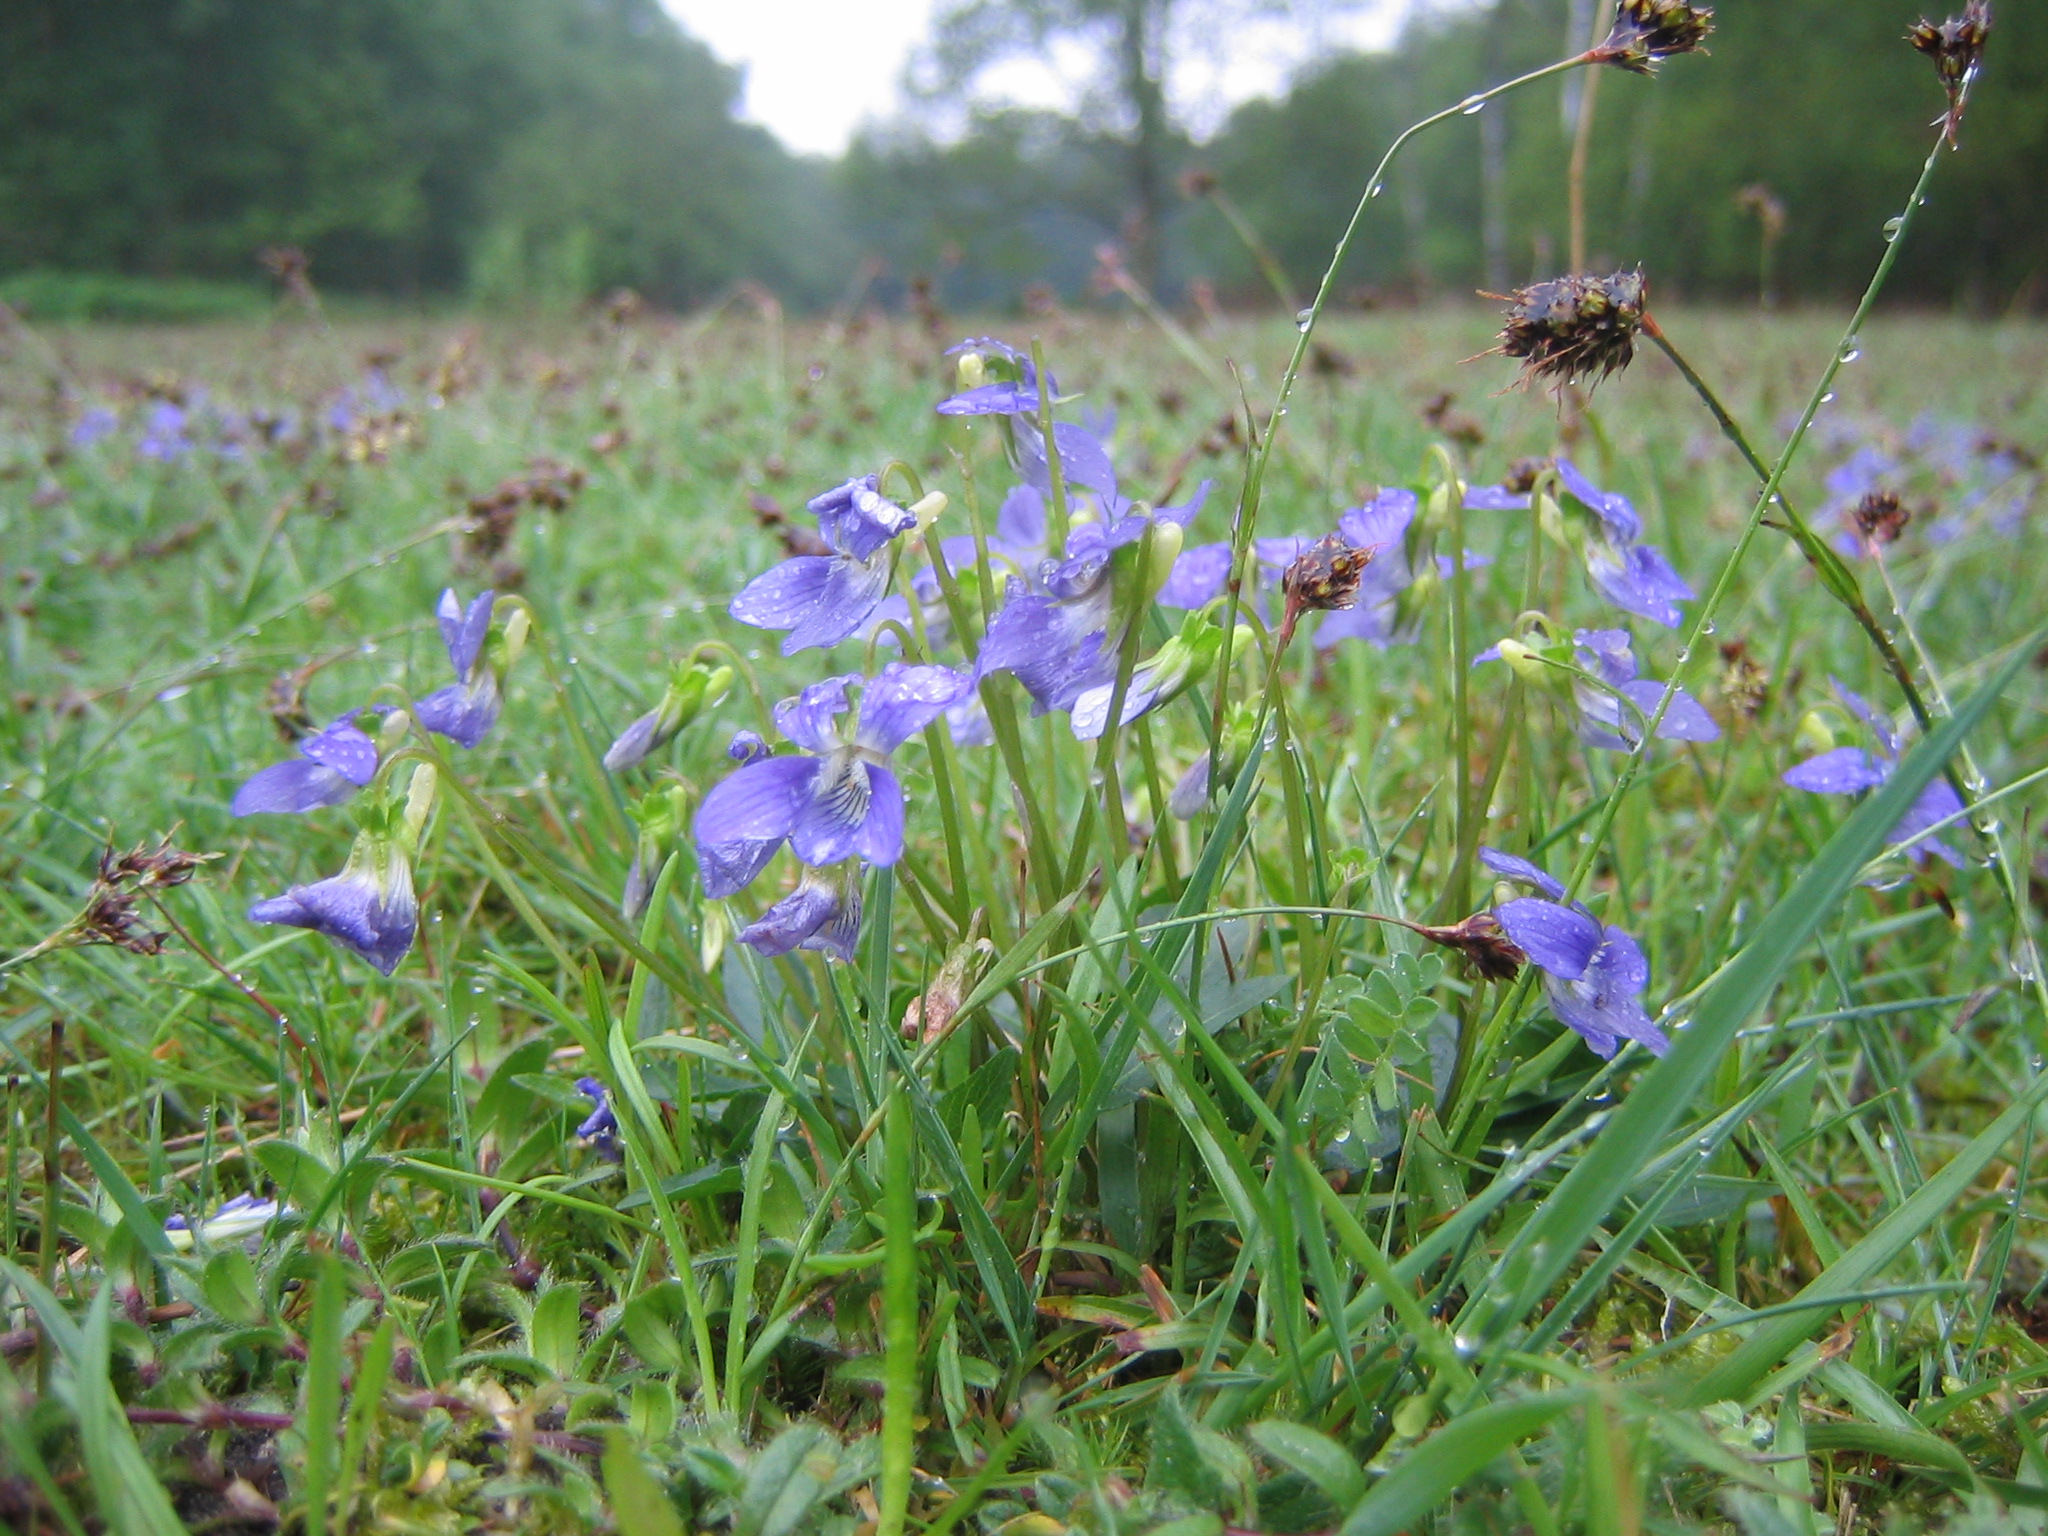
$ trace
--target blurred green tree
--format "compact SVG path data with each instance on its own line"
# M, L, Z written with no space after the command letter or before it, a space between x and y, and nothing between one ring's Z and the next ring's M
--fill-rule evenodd
M611 284L630 284L671 303L697 302L742 276L770 281L800 300L833 292L844 269L825 167L793 159L765 131L733 121L739 80L652 0L14 0L0 8L0 271L39 267L247 278L259 246L291 243L314 251L316 279L331 286L411 292L465 289L492 298L577 297Z

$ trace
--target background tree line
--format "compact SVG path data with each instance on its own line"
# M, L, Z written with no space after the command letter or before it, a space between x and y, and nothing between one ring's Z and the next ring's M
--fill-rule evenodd
M38 269L248 279L261 245L302 245L328 289L510 301L572 300L624 283L674 306L700 302L742 278L765 282L796 304L826 304L869 271L880 297L900 299L921 276L950 307L1013 305L1035 284L1070 298L1086 289L1100 245L1119 242L1172 298L1202 279L1228 302L1271 302L1271 289L1214 197L1175 191L1187 172L1203 172L1263 238L1297 291L1313 286L1372 160L1406 122L1582 44L1593 22L1589 0L1503 0L1419 6L1392 52L1328 58L1281 99L1242 106L1206 144L1194 145L1162 106L1163 59L1130 43L1163 35L1177 5L1223 21L1219 0L971 0L941 15L939 92L967 90L976 38L1022 48L1060 26L1091 28L1104 47L1107 94L1078 116L1011 109L973 114L966 135L937 135L913 116L865 134L839 163L790 156L767 132L734 121L738 79L648 0L15 0L0 10L0 275ZM1821 296L1861 286L1877 239L1926 149L1940 98L1927 63L1900 41L1919 0L1721 0L1712 58L1675 60L1654 82L1610 72L1602 79L1589 168L1589 256L1598 263L1645 262L1662 292L1722 298ZM1495 287L1563 267L1574 74L1424 137L1398 169L1345 278L1347 289L1379 298ZM1905 254L1895 293L1991 313L2048 303L2048 6L2002 5L1961 153L1937 185L1943 212Z

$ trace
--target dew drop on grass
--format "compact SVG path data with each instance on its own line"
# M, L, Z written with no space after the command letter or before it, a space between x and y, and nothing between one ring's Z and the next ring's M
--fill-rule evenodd
M1383 182L1375 180L1367 188L1367 198L1378 198L1384 190Z
M1837 397L1836 392L1832 391L1827 391L1821 398L1819 403L1823 406L1834 402Z
M1488 103L1484 98L1475 96L1467 98L1460 106L1461 115L1473 115L1483 110Z
M1841 361L1845 364L1852 363L1859 360L1863 354L1861 348L1856 339L1852 338L1843 351Z
M1312 324L1316 314L1312 308L1305 308L1298 311L1295 317L1295 323L1298 331L1306 333Z
M1895 217L1885 222L1883 229L1883 237L1887 244L1896 240L1903 226L1903 218Z

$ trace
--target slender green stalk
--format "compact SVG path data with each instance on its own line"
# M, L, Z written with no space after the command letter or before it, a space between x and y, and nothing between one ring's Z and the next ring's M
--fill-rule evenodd
M1251 577L1250 554L1265 477L1289 401L1310 349L1313 334L1335 290L1338 276L1360 232L1367 209L1383 190L1385 175L1406 144L1427 129L1480 110L1495 99L1536 82L1593 62L1587 53L1553 63L1466 98L1407 127L1390 145L1368 179L1308 308L1297 320L1297 339L1281 377L1268 430L1260 437L1253 422L1251 438L1255 441L1233 525L1231 568L1234 574L1229 587L1218 670L1219 680L1211 734L1213 747L1218 743L1232 658L1233 637L1243 603L1243 586ZM1221 788L1219 774L1212 776L1212 793Z
M1871 312L1892 271L1905 238L1933 180L1943 145L1938 143L1928 157L1903 213L1887 229L1887 246L1842 338L1814 387L1799 418L1705 600L1697 608L1680 653L1681 665L1688 660L1710 630L1750 547L1769 512L1782 507L1780 487ZM1567 881L1568 898L1581 892L1604 846L1621 803L1637 777L1656 733L1677 693L1675 668L1672 686L1666 688L1649 717L1646 729L1624 760L1614 784L1602 806L1585 849Z

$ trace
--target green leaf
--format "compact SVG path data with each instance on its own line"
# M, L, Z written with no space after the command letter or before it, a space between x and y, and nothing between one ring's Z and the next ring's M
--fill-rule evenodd
M640 1452L626 1433L614 1430L608 1437L602 1457L603 1477L619 1536L685 1536L684 1527L675 1509L642 1460Z
M812 1509L834 1488L841 1472L841 1451L828 1432L816 1424L799 1423L782 1432L761 1452L749 1468L734 1517L733 1536L790 1536L802 1528Z
M1806 1434L1807 1449L1814 1452L1837 1450L1864 1452L1911 1465L1934 1468L1974 1479L1976 1471L1965 1455L1954 1446L1927 1431L1881 1426L1850 1420L1807 1425Z
M256 1268L248 1254L238 1246L217 1250L208 1257L201 1276L202 1293L209 1308L225 1320L241 1327L254 1327L264 1323L265 1315Z
M636 1353L652 1368L669 1373L682 1372L688 1367L688 1357L675 1325L687 1315L681 1282L670 1279L632 1298L621 1312L621 1326Z
M1146 1475L1146 1486L1171 1493L1199 1508L1222 1510L1241 1502L1253 1479L1248 1455L1228 1438L1194 1421L1188 1413L1178 1384L1169 1386L1160 1399L1151 1421L1150 1455Z
M916 1159L915 1128L907 1095L899 1085L887 1101L883 1130L885 1171L881 1210L886 1243L882 1304L885 1345L881 1445L882 1465L877 1536L899 1536L904 1528L911 1490L918 1391L919 1280L917 1254Z
M348 1299L345 1274L338 1258L330 1251L321 1255L314 1284L311 1316L305 1340L307 1362L298 1424L307 1444L305 1536L324 1536L328 1528L328 1492L334 1481L335 1455L341 1445L341 1369L344 1310Z
M1309 1427L1271 1419L1251 1425L1246 1432L1257 1447L1274 1462L1309 1479L1339 1509L1351 1509L1366 1494L1367 1476L1355 1458L1333 1439Z
M581 1351L583 1290L581 1286L565 1283L550 1287L535 1303L529 1328L529 1353L558 1379L574 1376Z

